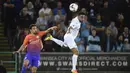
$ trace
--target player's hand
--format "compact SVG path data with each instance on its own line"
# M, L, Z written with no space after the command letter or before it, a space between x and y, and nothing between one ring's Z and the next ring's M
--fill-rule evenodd
M13 54L20 53L19 51L14 51Z
M59 27L56 26L54 26L49 29L55 30Z

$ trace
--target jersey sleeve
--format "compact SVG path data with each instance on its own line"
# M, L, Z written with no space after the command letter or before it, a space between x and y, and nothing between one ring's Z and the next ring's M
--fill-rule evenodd
M46 34L46 32L45 31L41 31L37 34L40 36L42 36Z
M28 37L29 36L26 36L23 43L24 46L28 45L29 40Z

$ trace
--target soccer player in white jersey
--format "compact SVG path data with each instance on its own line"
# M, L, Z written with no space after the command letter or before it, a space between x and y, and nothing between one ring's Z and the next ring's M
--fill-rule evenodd
M54 39L51 35L44 39L47 40L52 40L53 41L62 47L65 46L65 47L69 47L71 50L73 54L72 59L72 68L71 72L74 73L78 73L76 69L78 54L79 54L77 46L75 42L76 41L74 41L78 34L81 26L81 23L84 21L86 14L82 12L79 12L77 16L74 18L72 20L65 35L64 36L64 42L55 38Z

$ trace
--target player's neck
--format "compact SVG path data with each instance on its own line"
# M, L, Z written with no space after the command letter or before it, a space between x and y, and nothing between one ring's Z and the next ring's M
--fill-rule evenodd
M79 22L81 23L79 16L77 16Z
M31 33L31 35L35 36L37 34Z

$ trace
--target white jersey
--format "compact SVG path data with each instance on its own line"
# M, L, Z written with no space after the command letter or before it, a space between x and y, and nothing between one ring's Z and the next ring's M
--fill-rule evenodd
M67 34L73 35L71 36L75 39L77 36L79 32L81 26L81 22L79 21L78 17L74 17L76 18L73 18L69 26L67 31L65 35L69 35ZM70 28L71 26L71 29L68 29Z

